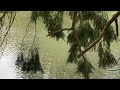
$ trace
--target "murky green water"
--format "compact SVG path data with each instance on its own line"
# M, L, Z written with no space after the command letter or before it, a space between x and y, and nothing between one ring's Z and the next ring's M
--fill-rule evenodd
M0 78L16 78L14 79L21 78L32 79L36 78L43 79L78 79L82 78L75 72L76 70L76 65L74 64L66 64L66 60L67 60L69 46L67 45L66 41L63 40L57 41L51 38L45 36L47 35L47 34L45 26L42 22L41 24L41 20L38 21L37 28L37 33L38 43L40 55L41 62L43 69L46 72L43 74L40 73L42 72L37 72L36 74L30 73L21 72L15 65L15 62L17 54L18 53L22 38L23 38L25 31L25 29L29 21L29 13L31 12L18 12L17 15L16 20L11 31L9 36L8 43L5 50L0 62ZM92 61L94 66L96 67L95 73L91 75L91 78L119 78L119 72L113 72L111 73L110 71L104 70L98 68L98 58L96 52L89 52L91 53L87 53L88 59L89 57L91 62ZM28 48L29 48L32 42L34 35L34 26L30 26L33 28L28 31L28 32L24 42L26 50ZM112 43L112 50L117 59L118 58L119 58L120 43ZM70 27L71 23L67 17L65 17L64 27ZM113 11L111 12L109 12L111 18ZM116 68L118 68L119 65L115 67Z

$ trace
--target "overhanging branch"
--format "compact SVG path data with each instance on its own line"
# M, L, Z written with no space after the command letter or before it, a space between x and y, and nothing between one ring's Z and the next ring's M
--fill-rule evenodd
M79 58L89 50L96 44L99 42L104 35L106 31L109 27L113 21L115 21L116 18L120 15L120 11L119 11L115 14L114 14L112 18L107 22L102 31L98 38L94 41L86 48L85 49L85 50L81 52L78 56L78 58Z

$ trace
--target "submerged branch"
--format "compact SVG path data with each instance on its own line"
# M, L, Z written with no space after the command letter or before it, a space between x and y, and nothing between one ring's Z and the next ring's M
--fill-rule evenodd
M120 69L116 69L112 70L106 70L109 71L116 71L120 70Z
M107 22L102 31L98 38L94 41L86 48L85 49L85 50L81 52L78 56L78 58L79 58L89 50L96 44L101 40L107 30L113 21L115 21L116 18L120 15L120 11L119 11L115 14L114 15L108 22Z

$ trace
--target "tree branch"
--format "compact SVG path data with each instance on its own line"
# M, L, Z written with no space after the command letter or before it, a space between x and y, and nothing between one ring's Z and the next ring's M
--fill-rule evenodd
M80 48L81 44L78 37L77 33L75 29L75 26L77 18L77 11L74 12L74 13L72 25L72 28L74 32L76 40L77 40L78 47L80 52L81 52L81 46ZM84 56L82 54L83 59L86 60Z
M104 35L107 30L113 21L120 15L120 11L119 11L115 14L114 14L112 18L107 22L102 31L98 38L94 41L83 51L78 55L78 59L79 58L89 50L96 44L99 42Z
M11 12L11 16L9 22L9 26L7 27L7 31L6 32L0 45L0 48L2 46L8 33L9 33L11 27L14 21L16 16L16 12L14 12L15 15L13 17Z
M6 15L8 11L5 11L1 18L0 17L0 22L3 18L4 16L5 18L5 14Z
M50 36L63 31L69 31L73 29L71 28L64 28L64 29L53 32L51 34L51 32L45 37Z

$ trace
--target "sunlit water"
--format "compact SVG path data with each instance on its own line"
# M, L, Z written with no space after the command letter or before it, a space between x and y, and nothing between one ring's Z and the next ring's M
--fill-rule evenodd
M45 73L43 74L41 74L41 72L34 73L30 72L29 73L23 72L15 65L15 62L17 58L17 54L19 50L20 44L25 31L26 25L27 25L29 21L29 17L26 16L28 16L25 12L17 13L20 15L24 15L24 17L18 18L18 22L17 20L10 33L10 35L7 46L6 47L2 57L0 61L0 79L78 79L83 78L77 74L76 71L76 65L74 64L66 64L66 62L68 55L68 51L69 47L64 40L57 41L48 37L44 37L48 34L47 33L43 24L41 22L38 27L37 25L37 30L39 30L37 33L38 39L38 43L40 55L40 58L43 69ZM98 58L96 52L89 52L91 53L87 53L88 57L93 63L93 64L96 68L96 69L93 75L91 75L91 78L107 78L112 79L119 78L119 71L111 72L112 71L103 70L98 68ZM120 43L113 43L112 46L112 51L116 58L119 58L120 44ZM33 31L29 31L26 37L25 42L26 46L24 47L28 48L31 44L32 37L34 36ZM69 28L69 24L66 23L70 21L66 19L65 26ZM113 68L111 69L115 69L118 68L119 65ZM20 26L18 27L17 28L17 23ZM92 55L93 57L90 56ZM118 47L115 47L116 46Z

